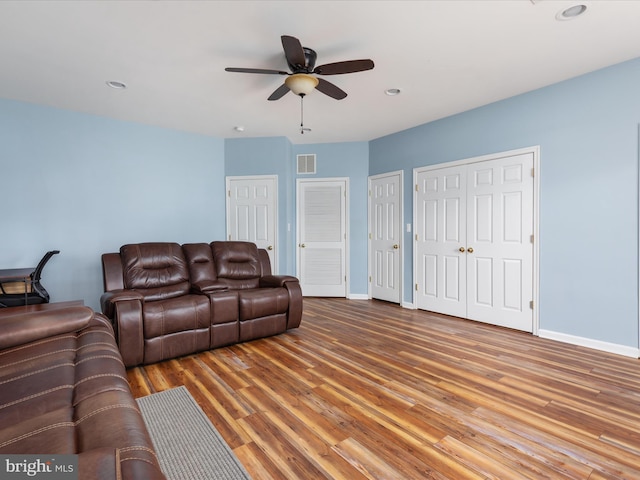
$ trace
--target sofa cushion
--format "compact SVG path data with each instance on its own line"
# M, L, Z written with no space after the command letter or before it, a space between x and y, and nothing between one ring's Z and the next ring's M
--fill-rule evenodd
M141 243L122 246L120 250L123 266L124 285L126 289L133 289L141 292L146 301L153 301L176 297L189 293L190 288L188 266L181 247L178 243Z
M289 296L286 288L261 288L257 289L240 290L238 293L239 303L239 316L241 321L259 318L282 313L286 313L289 305Z
M182 246L189 269L190 279L192 284L210 283L216 280L215 266L211 247L206 243L195 243L193 244L185 244Z
M217 276L220 282L228 284L232 288L238 289L247 288L254 288L258 287L259 279L262 273L262 269L257 247L254 243L237 241L222 241L218 242L212 242L211 246L216 267Z
M191 294L165 300L161 302L150 302L144 304L143 324L144 336L147 339L178 332L185 331L203 329L208 329L211 323L210 314L210 306L208 297L201 295L195 295Z

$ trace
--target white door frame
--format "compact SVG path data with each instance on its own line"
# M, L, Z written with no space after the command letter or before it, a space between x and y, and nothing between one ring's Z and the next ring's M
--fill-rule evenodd
M296 276L302 280L301 274L300 247L301 243L300 220L301 209L300 208L300 185L303 184L338 182L344 183L344 192L345 196L344 201L344 219L345 223L344 228L344 263L345 283L344 294L345 298L349 298L350 288L350 251L349 247L350 239L350 228L349 215L350 207L349 203L350 189L349 177L326 177L324 178L315 178L311 179L301 178L296 179L296 272Z
M272 180L274 185L273 196L273 204L274 208L273 215L274 227L273 250L268 253L271 258L271 263L272 273L276 275L279 270L278 263L278 252L279 248L278 241L278 175L252 175L248 176L229 176L225 177L226 189L226 239L232 240L231 229L230 194L231 182L236 181L249 180ZM261 248L266 247L258 246Z
M533 156L534 171L533 180L533 232L533 291L532 293L533 301L532 333L538 336L539 326L539 224L540 184L540 146L533 146L519 149L480 156L449 162L413 168L413 184L417 186L417 178L418 172L422 172L426 170L458 166L487 161L494 160L508 156L513 156L531 153ZM417 274L417 242L414 234L413 247L413 282L415 286L418 283ZM417 226L417 197L414 189L413 200L413 224ZM417 308L415 293L413 295L413 308Z
M403 280L404 264L404 246L403 242L404 204L403 198L404 194L404 170L399 170L381 174L368 176L368 190L369 194L368 201L368 231L370 232L368 238L368 266L369 272L368 293L368 297L372 299L372 284L371 280L374 270L374 261L373 252L371 247L372 239L372 226L371 221L372 209L371 205L372 195L371 185L374 180L382 179L388 177L399 176L399 207L398 230L398 238L400 243L399 254L399 272L398 276L399 288L399 304L402 305L404 297L404 284Z

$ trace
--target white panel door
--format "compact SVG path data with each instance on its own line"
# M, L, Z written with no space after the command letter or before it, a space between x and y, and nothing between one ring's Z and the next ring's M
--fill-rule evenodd
M530 307L533 291L533 249L532 238L534 225L533 218L533 153L529 153L470 165L468 169L467 206L467 270L468 284L467 317L475 320L526 331L532 332L532 311Z
M466 170L463 166L422 171L417 175L416 200L415 243L416 253L416 299L418 308L456 316L464 317L466 312Z
M401 291L400 284L401 272L402 222L401 218L402 184L402 171L371 177L369 181L369 227L370 247L369 251L370 291L370 297L396 303L401 303Z
M227 240L249 241L268 251L273 273L277 272L277 245L276 241L277 223L277 176L252 176L250 177L227 177Z
M297 236L298 240L297 273L304 296L314 296L346 297L347 293L346 271L347 259L346 229L347 225L347 196L347 179L327 179L325 180L297 180Z
M462 163L442 168L432 167L416 170L415 215L415 240L416 304L418 308L480 321L510 328L533 332L534 312L531 307L534 296L534 247L533 243L534 223L534 153L530 152L500 156L482 161Z

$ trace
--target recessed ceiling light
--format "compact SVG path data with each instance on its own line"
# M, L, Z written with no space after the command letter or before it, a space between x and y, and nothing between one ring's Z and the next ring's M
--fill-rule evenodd
M235 131L240 132L244 132L245 128L244 126L235 126L234 129Z
M127 87L127 85L125 83L117 81L107 81L106 84L110 87L114 89L126 89Z
M585 4L579 4L562 10L556 14L556 19L561 21L574 19L583 14L587 8Z
M402 91L398 88L391 88L386 90L385 89L385 94L391 96L395 96L400 94L401 92Z

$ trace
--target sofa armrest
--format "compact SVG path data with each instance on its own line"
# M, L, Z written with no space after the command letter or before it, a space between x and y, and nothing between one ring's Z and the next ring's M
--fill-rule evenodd
M122 301L143 301L144 298L142 294L134 290L126 290L117 290L105 292L100 299L102 313L106 315L109 318L113 320L115 304Z
M114 303L114 311L113 322L118 346L125 366L130 367L142 364L144 359L144 342L142 301L137 300L122 300Z
M289 297L289 303L287 313L287 329L295 328L299 327L302 318L303 304L303 298L301 289L298 278L286 275L268 275L260 278L259 287L266 288L283 287L287 289Z
M220 291L228 290L229 289L228 285L222 284L217 281L208 281L204 280L199 282L193 283L191 285L191 292L198 294L205 294L214 293Z
M13 347L53 336L77 331L88 326L95 313L88 307L78 306L38 312L20 313L9 312L0 314L0 349Z
M267 288L284 287L286 283L290 282L299 283L299 281L296 277L285 275L267 275L259 278L259 288Z

